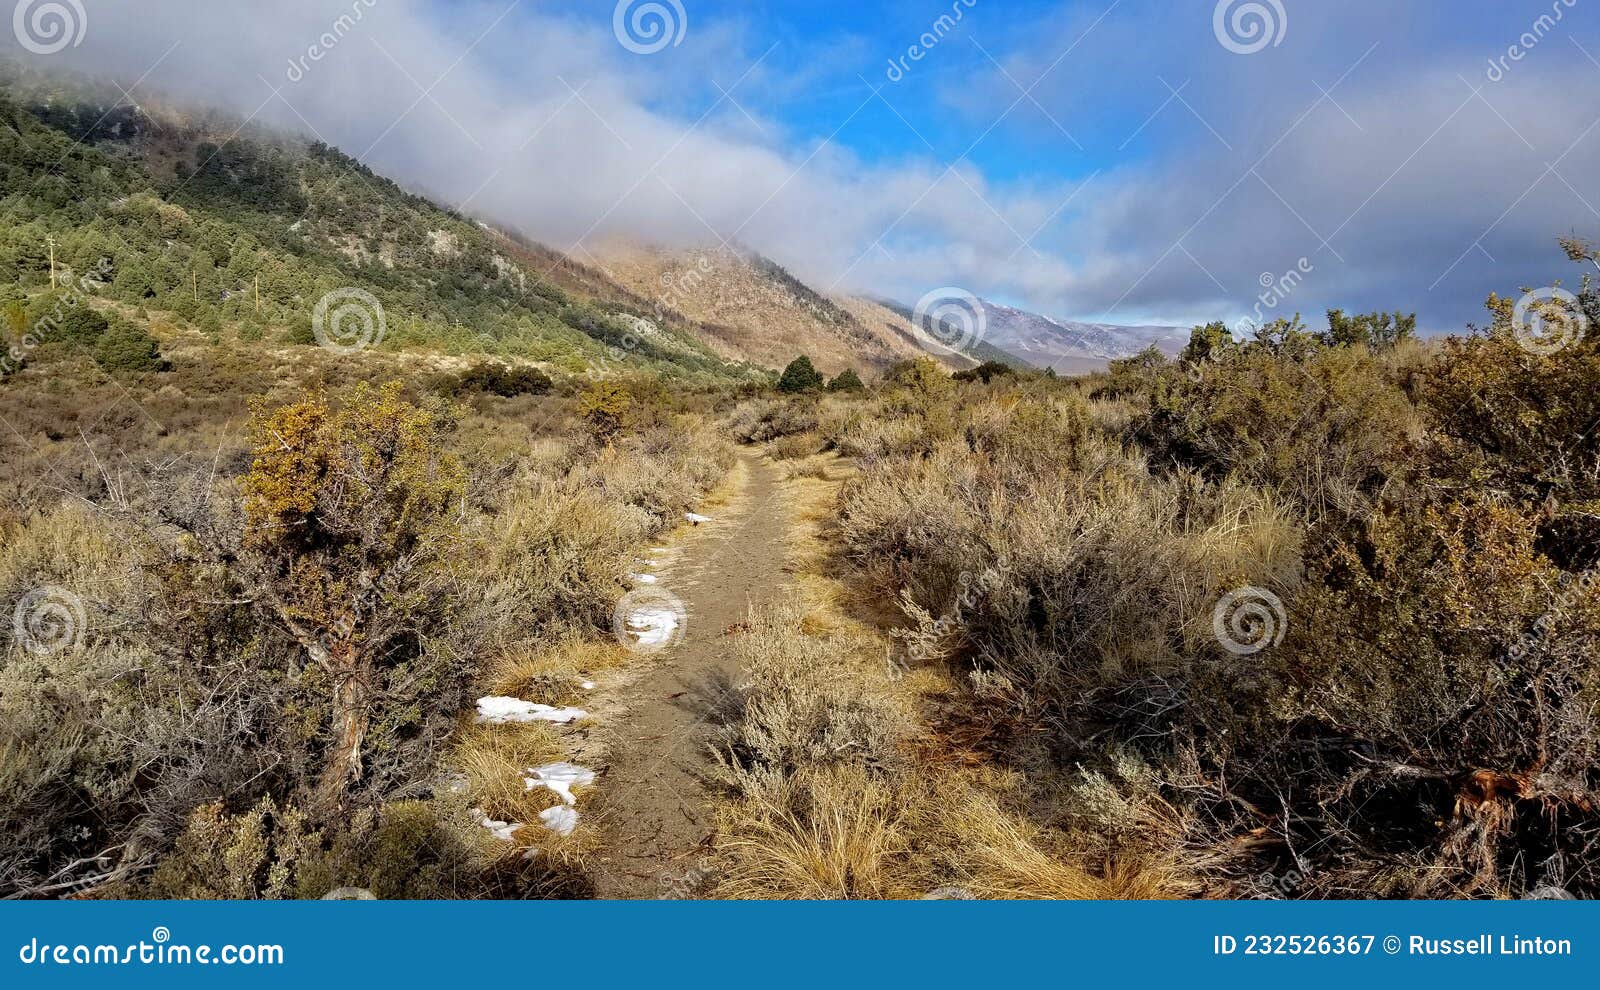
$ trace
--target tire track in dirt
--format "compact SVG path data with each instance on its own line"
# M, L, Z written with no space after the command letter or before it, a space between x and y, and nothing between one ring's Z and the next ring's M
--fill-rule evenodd
M679 596L688 612L682 641L654 656L641 659L635 679L615 686L613 698L604 700L608 730L595 741L604 747L606 768L594 799L605 839L594 876L597 897L612 899L693 897L702 894L709 878L701 865L714 837L714 801L706 781L712 762L707 738L729 713L741 675L733 656L735 628L747 619L751 609L774 601L790 580L785 563L790 511L781 498L775 468L755 454L742 450L733 480L734 494L712 519L686 534L657 572L661 588Z

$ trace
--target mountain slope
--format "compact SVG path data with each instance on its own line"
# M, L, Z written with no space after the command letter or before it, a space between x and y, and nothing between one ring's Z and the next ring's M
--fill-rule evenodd
M1030 368L1031 364L990 343L986 334L966 342L964 351L959 356L945 349L946 364L960 362L965 367L972 367L981 362L994 362L1024 369ZM911 333L916 313L912 307L892 300L865 300L879 310L889 313L900 327L904 327L907 334ZM934 333L933 317L924 315L924 328L929 332L925 335L939 340L960 337L959 333Z
M0 257L29 289L51 284L51 249L59 285L68 273L101 272L95 295L213 339L288 345L316 343L319 314L344 313L354 298L364 347L502 356L580 375L598 367L650 369L670 377L750 378L756 370L728 363L700 342L698 328L670 321L639 334L646 303L604 277L514 236L502 234L416 196L331 147L210 116L122 104L85 83L40 80L11 73L0 81Z
M1190 331L1184 327L1152 325L1130 326L1063 321L985 300L986 321L984 341L1034 366L1070 374L1103 369L1112 360L1131 356L1153 345L1170 355L1176 355L1187 343Z
M722 248L702 251L677 251L615 240L594 248L597 264L609 278L640 296L653 298L653 312L665 318L678 317L703 329L706 341L721 357L776 368L805 353L823 373L835 374L847 367L876 372L907 358L933 356L956 370L976 363L958 354L938 353L922 345L906 317L870 299L828 296L805 285L772 261L759 255Z

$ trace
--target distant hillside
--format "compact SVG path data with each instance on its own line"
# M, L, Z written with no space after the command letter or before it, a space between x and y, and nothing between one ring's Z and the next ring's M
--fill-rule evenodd
M337 292L358 292L370 326L382 326L365 344L387 350L497 355L579 375L600 367L712 379L751 377L755 369L730 363L700 342L701 328L668 319L639 332L651 305L610 280L525 239L495 231L416 195L329 146L238 124L235 120L154 105L130 106L114 88L108 94L93 83L25 75L10 67L0 69L0 197L7 223L0 228L0 263L17 272L24 287L49 287L52 241L58 282L67 274L100 270L105 285L94 294L219 340L312 345L318 304Z
M985 342L1039 368L1053 368L1060 373L1071 374L1103 369L1112 360L1132 356L1154 344L1168 355L1177 355L1189 341L1190 328L1174 326L1124 326L1063 321L984 300L986 318Z
M962 355L958 356L945 352L946 362L960 361L970 367L982 362L995 362L1023 369L1032 367L1028 362L993 345L985 335L985 339L976 339L967 345ZM907 334L912 332L914 313L913 307L891 300L874 300L871 304L892 314L899 325L904 327Z
M757 254L724 249L699 251L666 249L613 240L592 249L605 276L640 296L653 299L651 311L701 328L707 344L724 358L778 369L800 354L808 355L823 373L834 374L847 367L878 372L901 359L932 355L957 370L977 363L958 355L934 353L920 343L905 315L866 298L828 296L806 285L772 261Z

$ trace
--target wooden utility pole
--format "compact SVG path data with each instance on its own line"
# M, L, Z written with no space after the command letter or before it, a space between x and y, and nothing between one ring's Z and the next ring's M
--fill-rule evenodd
M197 273L192 270L191 274L193 295L195 303L198 304Z
M52 290L57 289L57 284L55 260L55 239L53 235L47 235L47 242L49 246L50 281Z

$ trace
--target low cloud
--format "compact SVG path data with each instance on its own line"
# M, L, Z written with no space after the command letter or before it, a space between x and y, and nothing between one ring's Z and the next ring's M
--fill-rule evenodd
M185 102L212 104L329 141L396 179L574 253L618 234L678 245L736 241L765 252L819 285L916 297L929 286L951 284L1055 314L1130 322L1235 319L1250 311L1262 273L1284 272L1306 257L1316 268L1287 306L1418 309L1429 327L1451 329L1474 317L1484 295L1561 275L1555 235L1600 231L1599 69L1579 44L1595 33L1577 14L1496 83L1484 76L1495 47L1434 52L1394 28L1412 4L1395 4L1388 20L1358 11L1339 17L1296 5L1284 46L1247 57L1225 52L1212 36L1209 4L1149 32L1151 11L1133 4L1100 22L1082 11L1051 21L1050 43L990 35L1004 73L984 61L958 81L938 77L948 113L979 131L1018 97L1012 78L1039 85L998 132L1009 140L1056 137L1054 117L1086 145L1068 167L1000 181L969 160L950 164L928 155L867 160L822 133L793 131L781 111L803 66L818 86L829 85L801 51L773 43L746 24L694 19L680 47L640 56L619 45L609 18L504 2L417 7L394 0L353 0L345 5L286 0L247 24L229 6L185 0L148 0L136 5L94 5L82 45L39 61L106 73ZM875 99L837 59L858 54L870 79L882 68L860 42L838 45L825 76ZM1123 42L1143 29L1152 37L1132 60ZM1051 61L1093 25L1070 59ZM984 30L980 5L962 29Z

